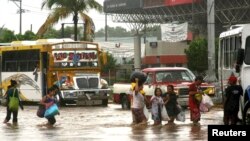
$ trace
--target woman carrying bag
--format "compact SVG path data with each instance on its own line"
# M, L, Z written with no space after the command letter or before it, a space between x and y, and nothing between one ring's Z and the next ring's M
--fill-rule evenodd
M46 110L44 116L46 119L47 117L48 123L44 126L51 127L56 123L55 115L58 114L59 114L57 104L56 106L56 101L54 96L55 94L55 89L53 88L49 88L47 92L47 95L43 97L43 98L40 103L40 104L45 106ZM50 115L47 115L48 111L50 112ZM52 109L53 107L52 111L53 110L51 113L51 107ZM56 108L55 110L54 108L55 106Z
M20 107L23 111L23 106L20 100L19 96L19 92L17 88L17 82L14 80L10 80L11 84L8 88L7 93L6 91L7 107L7 114L5 119L3 123L8 123L11 118L11 114L13 114L13 121L12 119L13 125L17 125L18 121L18 111L19 107L18 109L19 105Z

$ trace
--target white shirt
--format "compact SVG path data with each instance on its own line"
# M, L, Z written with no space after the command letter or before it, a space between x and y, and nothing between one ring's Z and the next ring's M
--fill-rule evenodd
M144 106L144 97L139 91L136 95L135 92L136 91L133 91L132 96L133 96L132 100L132 104L131 107L134 108L143 108Z

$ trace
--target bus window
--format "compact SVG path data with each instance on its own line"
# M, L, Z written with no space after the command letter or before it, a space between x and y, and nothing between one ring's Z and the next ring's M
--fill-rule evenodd
M23 50L21 51L15 51L3 52L3 57L4 59L2 61L3 67L3 71L10 72L14 72L19 71L23 72L28 71L33 71L35 64L37 64L38 61L39 63L39 50Z
M230 69L232 69L234 68L235 60L234 53L235 55L234 51L235 53L235 36L234 36L229 39L231 39L230 42L231 40L230 45L230 67L229 65Z

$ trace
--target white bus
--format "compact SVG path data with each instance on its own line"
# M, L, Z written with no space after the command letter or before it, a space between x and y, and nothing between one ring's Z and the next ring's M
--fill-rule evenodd
M237 25L231 26L229 30L222 33L220 35L219 39L220 39L219 43L218 58L218 68L219 80L221 87L222 91L224 91L226 87L230 75L235 75L240 80L239 83L242 87L244 91L243 95L240 99L240 107L239 118L242 119L242 120L244 124L249 123L250 119L250 93L248 93L250 84L250 24L240 24L242 25Z

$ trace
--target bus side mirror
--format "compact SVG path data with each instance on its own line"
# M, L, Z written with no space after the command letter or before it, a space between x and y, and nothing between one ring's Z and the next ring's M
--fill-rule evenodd
M244 49L238 49L237 58L236 63L235 70L237 73L240 72L240 67L243 63L244 57Z

